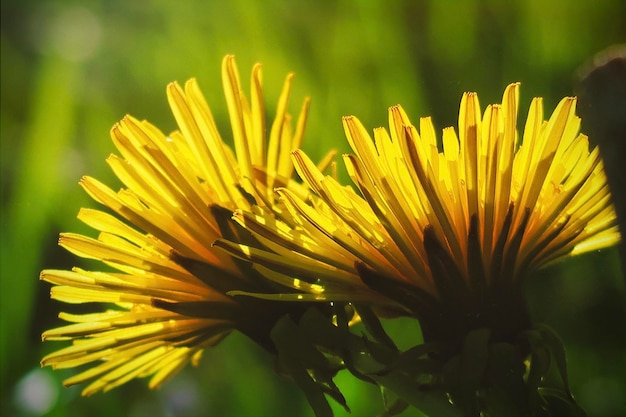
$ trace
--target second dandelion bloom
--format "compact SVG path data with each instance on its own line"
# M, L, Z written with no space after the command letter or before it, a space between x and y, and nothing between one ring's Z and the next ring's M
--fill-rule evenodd
M274 295L234 292L268 298L361 301L384 306L419 317L426 339L459 345L470 330L487 326L498 340L511 340L530 326L523 300L521 285L531 272L573 255L614 245L621 239L598 149L590 150L588 138L579 132L581 120L575 115L576 98L564 98L546 121L541 97L532 101L523 129L518 129L519 83L507 86L501 104L489 105L482 113L477 94L465 93L461 100L458 129L445 128L439 141L431 118L422 118L415 126L400 106L389 108L389 128L374 129L373 138L355 116L343 118L344 131L354 153L343 156L348 173L358 191L321 172L301 150L292 155L297 172L313 192L303 198L287 188L277 189L284 207L280 222L241 209L233 217L274 250L270 252L218 240L218 244L233 254L252 260L265 275L306 293ZM277 259L274 252L285 254Z

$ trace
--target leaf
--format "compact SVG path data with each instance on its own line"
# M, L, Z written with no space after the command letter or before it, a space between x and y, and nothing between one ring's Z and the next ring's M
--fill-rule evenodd
M528 402L527 388L524 382L525 367L523 363L523 357L519 346L507 343L495 343L490 345L488 366L485 377L486 388L481 394L486 405L484 412L488 415L499 416L527 416L531 414Z
M481 328L470 332L465 338L461 354L450 359L443 367L443 373L445 386L455 404L462 409L466 415L477 415L481 412L481 407L478 401L477 392L485 383L489 384L490 381L484 381L485 374L489 358L489 342L491 331L486 328Z
M335 313L337 320L337 327L347 330L349 327L350 318L348 316L350 315L352 318L355 314L351 304L347 303L333 303L333 312Z
M553 388L541 387L539 390L539 395L546 401L548 415L555 417L559 416L576 417L586 417L587 415L585 411L580 407L569 393Z
M373 375L372 378L380 385L392 391L401 399L407 402L430 417L444 416L447 417L460 417L462 414L459 409L450 403L446 395L443 391L430 391L422 389L417 382L405 375L397 371L384 375Z
M350 333L348 329L340 328L329 322L318 310L311 308L304 313L300 321L300 325L302 329L306 329L307 336L311 338L312 343L322 347L326 350L342 357L344 363L350 372L358 378L370 383L374 382L365 374L381 371L384 367L370 351L378 351L378 355L390 359L395 357L395 350L394 352L382 345L374 342L369 342L365 339Z
M545 402L538 392L538 388L544 377L549 371L551 360L550 353L543 343L541 334L536 330L531 330L523 333L530 345L530 362L526 381L526 385L528 389L531 409L536 410L543 408L545 406Z
M402 351L389 367L381 372L381 374L387 373L394 370L401 370L410 375L427 374L431 375L435 373L442 373L442 366L440 362L427 357L427 354L438 351L439 345L432 343L416 345L403 353Z
M562 341L556 332L548 326L544 324L539 324L535 326L540 333L543 339L556 363L560 375L564 385L565 392L573 399L569 385L567 368L565 348Z
M491 333L490 329L486 328L482 328L469 332L465 339L461 356L461 361L462 383L465 385L474 389L479 386L483 378L487 364L489 352L488 344Z
M397 350L395 343L393 341L385 331L378 318L372 311L369 307L361 305L355 305L356 310L361 318L363 323L370 334L379 342L387 346L392 349Z
M283 371L287 373L304 393L316 416L318 417L333 416L332 410L324 395L323 389L312 379L307 370L307 365L318 364L319 358L315 353L319 353L312 348L308 350L302 340L300 340L298 328L288 315L286 315L278 321L272 330L271 335L271 339L275 344L278 351L278 361Z
M401 413L411 404L400 398L388 389L384 387L380 387L381 395L383 399L383 403L385 407L385 411L378 415L378 417L391 417Z

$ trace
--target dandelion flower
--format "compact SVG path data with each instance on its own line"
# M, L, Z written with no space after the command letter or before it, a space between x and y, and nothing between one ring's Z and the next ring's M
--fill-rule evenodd
M272 348L268 333L276 319L291 310L286 304L269 305L225 295L229 290L266 291L275 290L275 284L263 280L223 252L212 249L212 242L221 237L245 241L246 235L229 224L232 210L274 205L273 188L278 185L302 194L306 189L291 179L293 168L289 153L300 146L308 109L308 98L304 102L294 130L287 111L292 75L286 78L267 140L261 69L258 64L252 69L250 102L244 96L234 58L226 56L222 68L223 83L235 148L234 153L221 137L209 108L195 79L189 80L182 89L176 82L167 86L167 97L179 129L167 136L150 123L127 116L112 128L111 136L121 156L111 155L107 161L124 186L117 192L92 177L84 177L79 183L92 198L114 213L91 209L81 209L78 218L100 233L96 239L72 233L61 233L60 245L80 257L102 261L108 267L105 271L71 270L44 270L40 278L53 284L51 298L70 304L105 303L111 307L104 311L87 314L60 313L60 317L72 324L46 331L43 340L71 340L72 344L45 357L41 364L58 369L85 366L85 370L66 380L66 385L88 382L84 395L111 389L137 377L151 377L149 386L157 387L189 362L196 364L204 348L215 345L234 329L239 330L266 348Z
M355 116L343 118L344 132L354 153L343 156L347 171L359 192L320 171L300 149L292 154L297 172L312 191L303 198L285 187L277 190L281 200L281 224L267 227L276 220L239 209L233 218L270 246L273 252L257 253L252 262L270 278L301 290L305 281L317 289L307 294L268 295L239 291L233 293L268 298L359 301L397 308L420 319L425 340L443 341L457 347L471 329L490 327L496 340L510 340L529 325L521 287L529 273L570 256L614 245L621 239L598 149L589 150L588 138L579 132L580 120L575 114L576 98L563 98L548 120L544 120L542 98L532 100L521 138L517 126L519 83L507 86L501 104L489 105L482 114L476 93L464 93L460 104L458 133L452 128L446 128L439 143L431 119L423 117L415 127L400 106L389 108L389 129L375 128L373 139ZM247 246L220 240L216 244L238 257L251 260ZM284 253L283 260L275 260L274 252ZM276 242L295 254L286 253Z

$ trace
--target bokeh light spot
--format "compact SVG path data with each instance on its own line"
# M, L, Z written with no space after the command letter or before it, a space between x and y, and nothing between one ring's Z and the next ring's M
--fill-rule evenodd
M57 401L59 395L58 382L50 375L50 371L45 369L34 369L23 377L17 384L14 393L14 402L17 408L27 415L43 415L53 408Z
M99 48L102 36L102 28L98 17L90 11L82 7L76 7L63 9L55 13L48 22L47 29L39 40L39 45L44 52L56 54L69 61L76 62L81 62L93 57Z

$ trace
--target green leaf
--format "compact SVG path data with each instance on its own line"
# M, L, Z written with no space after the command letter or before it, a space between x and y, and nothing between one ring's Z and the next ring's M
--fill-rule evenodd
M443 373L445 386L455 404L462 409L466 415L478 415L482 409L476 394L484 383L484 378L489 358L489 342L491 331L485 327L471 332L466 336L461 354L450 359L443 367Z
M383 403L385 407L385 411L378 415L378 417L391 417L401 413L402 412L407 409L410 404L404 400L400 398L388 389L384 387L380 387L381 395L383 399Z
M535 330L531 330L523 333L530 345L530 362L526 380L526 384L529 394L530 406L532 410L540 410L546 405L544 399L538 394L538 389L544 377L549 371L551 360L550 351L544 346L541 334Z
M543 339L556 363L560 375L563 382L566 393L572 398L571 391L569 385L567 367L565 348L562 341L556 332L548 326L544 324L539 324L535 326L540 333Z
M332 417L333 413L331 408L324 395L324 392L320 385L312 379L306 368L312 364L315 368L319 363L319 358L311 345L309 350L305 343L300 339L298 328L289 316L285 315L282 319L279 320L272 330L271 335L272 340L275 344L278 351L278 359L279 365L284 372L289 375L303 392L317 417Z
M385 331L377 316L375 315L369 307L361 305L355 305L356 310L361 318L363 323L370 334L379 342L387 346L392 349L397 350L395 343L393 341Z
M539 390L539 394L545 401L547 409L548 415L556 417L586 417L587 415L585 411L579 406L570 394L561 390L553 388L541 387Z
M483 328L472 331L467 335L463 346L463 350L461 356L461 363L462 383L468 387L477 388L480 384L483 378L487 364L489 352L489 348L488 344L491 333L490 329L486 328Z
M398 361L394 363L389 367L378 373L380 376L395 370L400 370L407 374L417 378L442 374L442 365L439 361L424 357L410 360L409 358L405 356L402 361Z
M349 324L350 318L354 316L354 310L351 304L347 303L333 303L333 312L335 313L337 320L337 327L347 330L349 328Z
M415 381L398 371L395 371L385 375L373 375L372 378L380 385L392 391L401 399L407 402L427 415L433 417L440 416L451 417L462 416L461 411L456 407L450 403L445 393L439 390L425 390Z
M480 395L486 407L485 414L496 416L530 416L530 409L528 401L527 387L524 382L524 374L526 369L523 363L523 357L519 346L507 343L496 343L490 345L488 366L485 376L485 389L480 391Z

